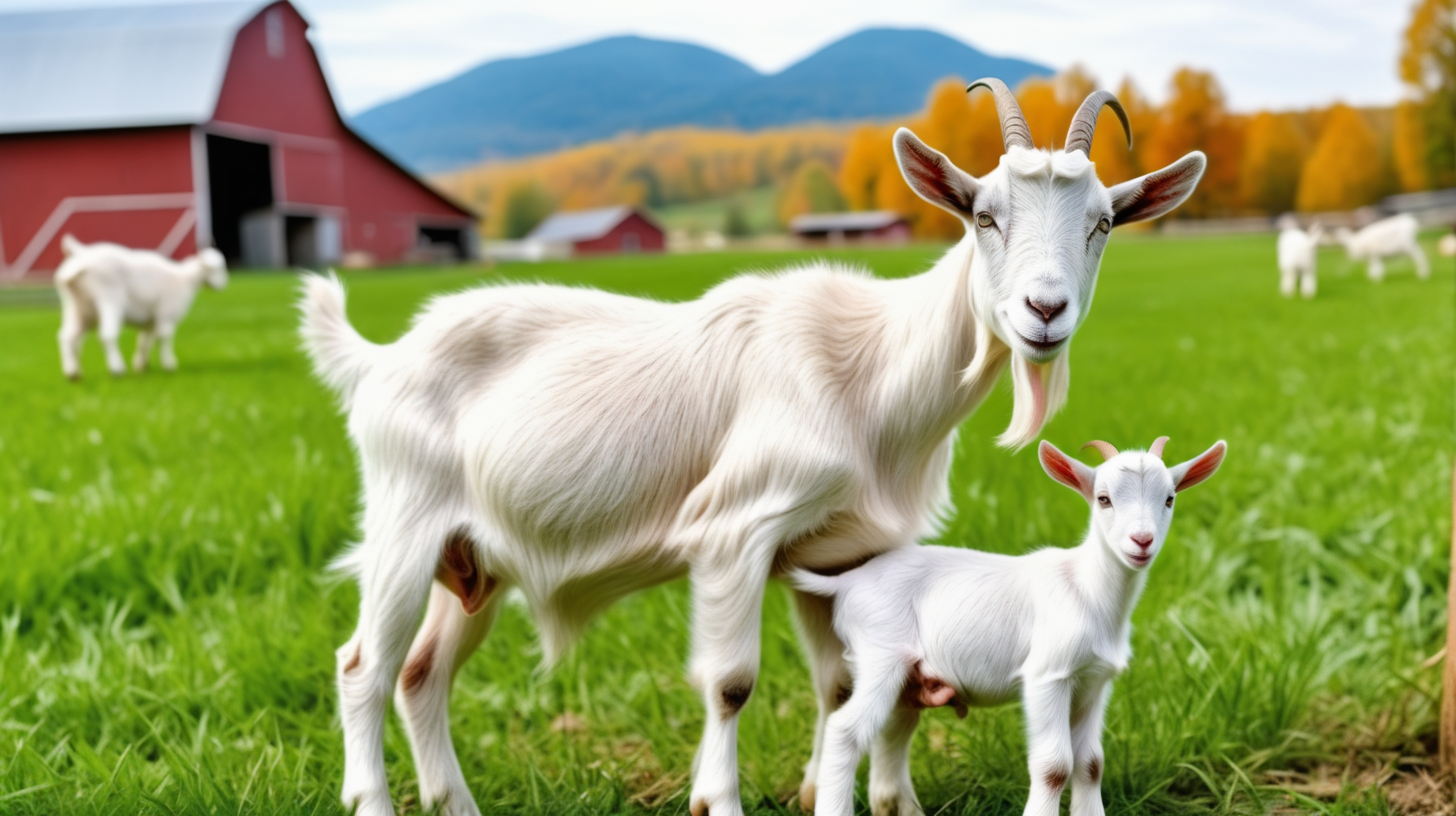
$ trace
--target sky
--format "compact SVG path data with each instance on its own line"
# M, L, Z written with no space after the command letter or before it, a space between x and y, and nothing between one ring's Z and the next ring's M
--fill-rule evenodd
M933 28L993 55L1020 57L1059 68L1079 63L1111 88L1129 75L1142 91L1159 100L1174 69L1185 64L1214 72L1234 109L1300 108L1342 101L1354 104L1391 104L1402 91L1395 72L1400 38L1414 0L964 0L789 2L785 0L735 0L726 4L670 0L294 0L310 21L341 107L350 115L452 76L489 59L537 54L613 35L628 34L690 42L720 50L766 73L778 71L845 35L872 26ZM0 11L138 4L147 0L0 0Z

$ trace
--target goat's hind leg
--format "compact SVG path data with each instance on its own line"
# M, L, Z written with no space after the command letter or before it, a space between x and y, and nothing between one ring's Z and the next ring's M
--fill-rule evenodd
M817 699L818 709L811 756L805 767L799 794L799 806L806 812L814 812L817 776L822 754L825 729L828 717L848 699L851 689L844 661L844 646L832 628L833 607L830 599L798 591L792 591L795 624L809 664L812 685Z
M478 816L479 811L465 781L449 733L449 696L455 674L485 638L493 623L501 594L499 586L486 578L486 587L459 597L439 581L433 585L425 621L416 636L400 676L395 695L396 707L405 721L413 751L422 807L427 810L436 805L445 816Z
M135 372L143 372L148 366L153 337L152 330L144 327L138 330L132 367Z
M915 794L910 772L910 755L911 743L920 718L920 710L902 700L891 713L886 723L872 744L870 754L869 794L873 816L919 816L923 811Z
M417 628L448 527L431 524L407 502L391 503L392 514L371 506L366 518L364 550L357 556L361 599L359 621L353 637L337 651L339 710L344 735L345 767L341 801L358 816L392 816L393 812L384 766L383 731L391 692Z

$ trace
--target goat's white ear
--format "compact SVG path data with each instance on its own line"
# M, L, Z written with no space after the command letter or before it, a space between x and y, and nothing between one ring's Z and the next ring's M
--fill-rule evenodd
M907 129L901 128L894 134L893 145L898 165L907 183L921 198L958 216L969 217L979 185L971 176L958 168L943 154L926 145Z
M1219 469L1224 458L1227 448L1226 442L1220 440L1209 449L1195 458L1168 469L1176 491L1180 492L1207 480Z
M1095 481L1095 470L1081 462L1067 456L1048 441L1043 440L1038 447L1039 459L1046 473L1054 480L1076 491L1090 502Z
M1206 157L1201 151L1194 151L1165 168L1117 185L1110 190L1114 212L1114 226L1160 217L1183 203L1194 191L1206 168Z

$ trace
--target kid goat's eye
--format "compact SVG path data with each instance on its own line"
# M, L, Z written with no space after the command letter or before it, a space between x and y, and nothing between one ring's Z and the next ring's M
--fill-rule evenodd
M1105 496L1100 496L1096 499L1101 507L1106 508L1111 506L1111 502L1109 497Z
M987 213L982 212L977 217L977 224L983 228L988 228L994 225L994 219Z

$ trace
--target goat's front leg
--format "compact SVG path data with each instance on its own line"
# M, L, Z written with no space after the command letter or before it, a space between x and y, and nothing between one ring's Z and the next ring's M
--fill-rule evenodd
M144 328L138 330L132 367L134 371L139 372L144 371L147 367L149 360L151 347L154 335L151 330Z
M62 309L62 323L58 337L63 373L69 380L79 380L81 375L79 358L85 326L75 307L67 300L63 300Z
M154 329L159 342L160 349L159 354L161 368L167 371L175 371L177 367L177 360L174 348L174 341L176 325L169 323L159 323Z
M1370 259L1367 270L1367 274L1369 279L1374 282L1379 282L1383 280L1384 276L1384 268L1383 259L1377 256Z
M1105 682L1100 689L1088 689L1082 692L1088 696L1085 703L1074 715L1071 725L1071 733L1075 767L1072 785L1071 816L1103 816L1104 810L1100 792L1100 783L1104 769L1104 755L1101 742L1105 711L1111 692L1111 682Z
M1430 274L1430 269L1428 260L1423 251L1418 244L1413 244L1408 251L1409 256L1415 265L1417 278L1424 280L1429 278Z
M122 375L126 373L124 358L120 350L119 342L123 321L123 314L120 307L107 304L98 304L98 336L104 348L108 369L112 375Z
M812 685L817 699L818 709L811 756L805 767L799 795L799 803L802 810L811 813L815 810L816 782L823 749L823 742L827 720L849 697L851 689L844 661L844 647L832 627L833 600L795 590L792 594L795 623L809 664Z
M1024 712L1028 737L1028 766L1030 778L1030 792L1023 816L1058 816L1061 795L1072 774L1074 757L1070 728L1070 714L1073 682L1065 678L1046 678L1033 676L1027 679L1023 694Z
M690 665L690 677L703 695L706 709L703 735L695 760L690 805L691 816L737 816L743 812L739 792L736 743L739 713L753 692L759 667L761 615L764 590L779 538L777 531L765 526L741 538L738 547L723 541L689 568L693 594L693 654Z

